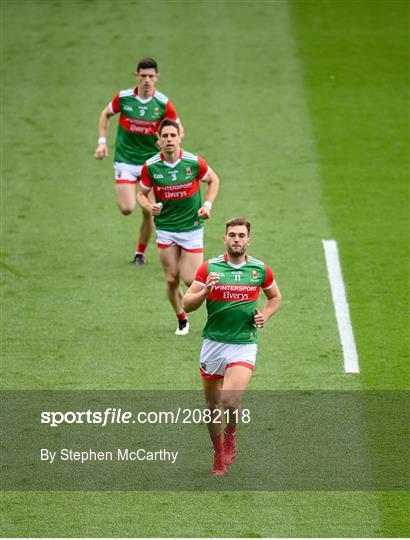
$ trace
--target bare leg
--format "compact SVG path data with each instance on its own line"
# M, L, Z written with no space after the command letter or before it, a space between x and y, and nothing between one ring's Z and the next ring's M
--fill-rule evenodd
M224 409L229 411L229 419L228 426L236 427L238 413L234 412L239 410L242 398L250 381L253 372L249 368L242 366L235 366L226 368L222 391L222 401Z
M179 285L180 281L179 269L180 265L180 254L181 248L178 246L174 245L169 247L160 249L160 259L165 275L167 297L171 304L176 314L177 315L183 312L182 301L183 294Z
M225 464L228 465L235 463L237 454L236 431L240 409L241 401L252 375L252 371L246 367L242 366L234 366L226 368L222 394L222 400L225 413L226 425L224 430L223 449L223 459Z
M127 215L131 214L134 210L136 205L136 183L127 183L125 184L115 184L116 196L116 201L119 208L123 215Z
M139 237L138 244L139 245L147 246L151 237L154 228L153 219L150 213L143 209L141 209L142 213L142 218ZM155 197L152 191L151 191L148 196L151 202L155 204Z
M191 252L181 249L181 265L180 269L181 276L185 284L189 287L192 283L198 268L203 262L203 253L197 253Z
M223 379L206 379L205 377L201 377L202 379L206 402L206 408L210 410L213 418L219 420L219 423L208 422L207 426L211 439L214 435L222 434L222 417L218 418L219 412L216 411L222 411L222 389Z

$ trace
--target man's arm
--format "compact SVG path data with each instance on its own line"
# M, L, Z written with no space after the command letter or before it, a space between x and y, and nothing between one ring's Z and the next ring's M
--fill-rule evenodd
M198 216L204 219L209 219L211 214L212 205L217 195L219 190L219 186L220 182L218 177L214 171L210 167L207 175L204 179L200 180L207 183L207 189L204 202L202 206L198 211Z
M96 150L95 154L95 158L100 160L108 156L108 147L106 141L107 136L108 132L109 122L110 118L116 114L112 112L108 105L102 112L99 119L99 143ZM105 139L105 141L102 140Z
M199 308L203 303L212 289L215 284L219 281L219 277L217 273L212 272L207 276L206 283L202 285L194 281L189 288L185 294L182 301L184 310L187 312L193 311Z
M264 291L267 300L262 310L257 309L254 316L254 320L255 326L259 328L263 328L268 319L279 309L281 301L281 294L279 288L275 282L272 287Z
M148 195L151 189L145 189L139 184L136 196L137 201L141 207L147 211L147 212L153 216L158 216L162 209L162 203L152 203L149 198Z

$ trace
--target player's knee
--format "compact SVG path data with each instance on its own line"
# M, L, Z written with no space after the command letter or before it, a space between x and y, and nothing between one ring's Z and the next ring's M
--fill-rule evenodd
M240 397L235 395L234 393L228 393L230 394L224 396L222 400L223 407L226 411L228 409L232 410L236 410L239 409L240 405Z
M212 399L209 399L209 397L206 401L206 408L210 410L211 411L221 411L222 409L222 402L218 400L210 398Z
M118 202L118 206L120 210L123 215L127 215L131 214L134 210L135 208L135 204L130 203Z
M191 285L193 281L193 277L191 276L188 277L184 276L182 278L187 288L189 288Z
M166 281L167 285L174 288L175 287L179 286L179 278L176 274L172 273L167 273L166 276Z

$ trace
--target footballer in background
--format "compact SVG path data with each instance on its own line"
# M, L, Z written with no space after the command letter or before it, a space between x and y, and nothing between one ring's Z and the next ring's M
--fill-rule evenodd
M159 141L162 151L147 161L142 168L141 179L137 194L137 200L144 210L154 216L160 260L165 276L167 297L178 319L177 335L186 335L189 331L188 317L182 306L183 293L180 284L181 280L189 287L193 280L197 269L203 261L204 220L210 219L213 204L219 189L219 178L203 158L182 149L180 126L176 121L164 119L159 128ZM205 200L202 204L200 185L202 181L206 186ZM154 193L155 203L149 196Z
M123 215L129 215L134 211L136 204L136 187L139 180L143 163L158 152L158 138L157 134L160 123L165 118L173 120L179 124L180 133L183 138L183 129L174 106L168 98L156 89L156 84L159 78L157 61L152 58L144 58L139 61L136 71L137 86L117 93L112 100L102 111L99 120L99 135L98 144L95 154L95 158L101 160L108 156L107 137L110 119L116 114L120 114L118 125L114 161L116 200L119 208ZM139 265L146 264L145 254L153 229L153 223L151 214L143 209L139 237L132 263Z

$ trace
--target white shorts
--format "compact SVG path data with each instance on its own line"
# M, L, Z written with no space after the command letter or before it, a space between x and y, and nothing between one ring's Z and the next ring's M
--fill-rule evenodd
M238 365L246 367L253 371L256 362L256 358L258 347L257 343L245 344L235 344L225 343L204 339L200 355L200 372L202 376L208 379L219 379L224 377L226 368Z
M136 184L140 177L142 168L142 165L133 165L125 163L114 162L115 180L116 184Z
M184 232L175 232L160 230L156 230L158 248L163 249L175 245L179 246L186 251L196 253L203 253L203 239L204 229L200 228L192 231Z

